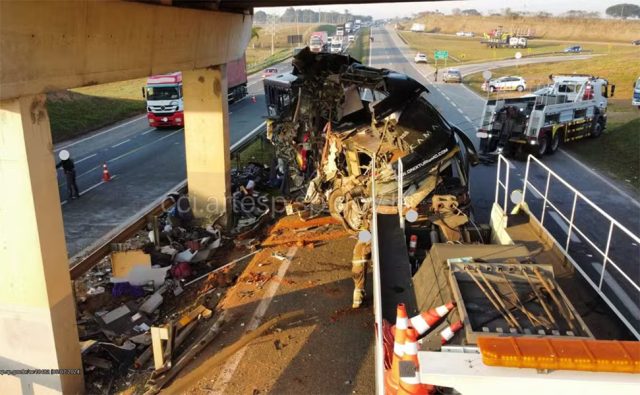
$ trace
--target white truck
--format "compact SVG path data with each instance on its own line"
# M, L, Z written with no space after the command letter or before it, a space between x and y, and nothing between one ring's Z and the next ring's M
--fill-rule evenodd
M337 25L336 27L336 31L335 35L339 37L340 37L344 36L344 25Z
M415 23L413 24L412 25L410 31L415 32L424 32L425 30L425 24Z
M351 34L353 31L353 23L351 22L346 22L344 26L346 35L347 34Z
M340 36L338 40L333 40L330 47L330 53L335 53L337 54L342 53L343 49L343 43L342 36Z
M476 136L480 139L480 151L488 155L506 152L517 153L526 150L539 157L545 154L553 154L562 143L589 137L599 137L606 126L607 116L608 80L587 75L553 75L553 84L538 95L530 95L518 98L490 100L486 104L483 117Z

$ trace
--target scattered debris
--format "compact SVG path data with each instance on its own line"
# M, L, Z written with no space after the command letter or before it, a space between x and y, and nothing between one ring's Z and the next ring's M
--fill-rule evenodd
M111 257L112 273L114 277L127 277L129 273L134 267L139 266L147 268L151 268L151 259L150 255L145 253L141 250L131 250L127 251L115 251L111 253Z

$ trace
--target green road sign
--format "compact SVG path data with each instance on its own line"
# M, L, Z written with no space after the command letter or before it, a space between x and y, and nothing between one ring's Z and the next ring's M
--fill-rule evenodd
M448 57L448 51L435 51L434 54L434 58L435 60L442 59L447 59Z

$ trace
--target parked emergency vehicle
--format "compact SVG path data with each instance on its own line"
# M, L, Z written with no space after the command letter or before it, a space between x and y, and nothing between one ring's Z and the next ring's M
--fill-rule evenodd
M481 125L477 134L480 139L480 150L486 154L520 151L526 148L537 156L541 156L546 153L553 154L559 147L561 143L588 137L599 137L606 126L607 114L608 82L604 79L586 75L557 75L553 77L554 83L540 95L531 95L519 98L490 100L486 104Z

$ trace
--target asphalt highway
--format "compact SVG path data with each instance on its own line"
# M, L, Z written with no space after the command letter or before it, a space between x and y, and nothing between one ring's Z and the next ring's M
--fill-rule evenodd
M434 83L433 78L433 67L423 64L416 65L413 61L415 52L406 46L391 29L373 29L374 42L371 53L371 66L384 67L404 73L426 85L429 90L429 99L451 124L458 126L478 146L476 134L486 100L461 84ZM580 267L598 285L603 259L587 239L591 240L600 250L605 251L610 224L609 220L598 213L596 209L578 200L574 217L576 225L584 235L577 234L573 229L569 237L569 225L560 214L571 217L574 196L572 192L559 182L552 179L549 186L549 196L556 209L547 205L544 220L546 226L563 247L569 238L569 250ZM640 205L637 194L625 185L610 179L585 165L566 150L560 149L556 154L544 156L542 162L624 226L634 235L640 235ZM475 219L479 222L487 223L496 192L496 165L482 165L472 168L470 180ZM609 249L609 255L636 285L640 283L640 246L629 236L614 228ZM631 309L629 315L635 317L635 326L640 329L640 310L637 302L640 297L640 292L626 281L621 274L608 263L603 283L603 291L614 300L620 300ZM526 162L516 160L512 158L509 165L510 188L522 188L525 175ZM529 176L530 182L543 193L546 187L547 173L532 165ZM476 64L457 68L464 74L510 65L514 61L506 60L484 65ZM544 205L541 196L529 189L525 198L532 211L540 217ZM543 58L520 59L521 64L531 62L539 63ZM616 282L623 285L611 287ZM548 61L557 61L555 56ZM500 202L504 195L499 195Z
M81 195L79 200L67 200L67 189L62 171L58 170L58 181L68 253L71 257L100 240L111 231L124 223L148 205L171 190L186 178L186 171L183 129L157 129L149 127L145 114L141 115L73 140L57 144L53 150L57 161L59 151L65 149L69 151L76 164L77 182ZM245 100L230 105L230 137L232 145L262 126L266 114L261 73L249 76L248 83L249 94ZM112 179L109 183L102 182L102 164L107 163ZM280 71L290 70L289 60L274 66ZM253 95L256 99L255 103L250 99Z

